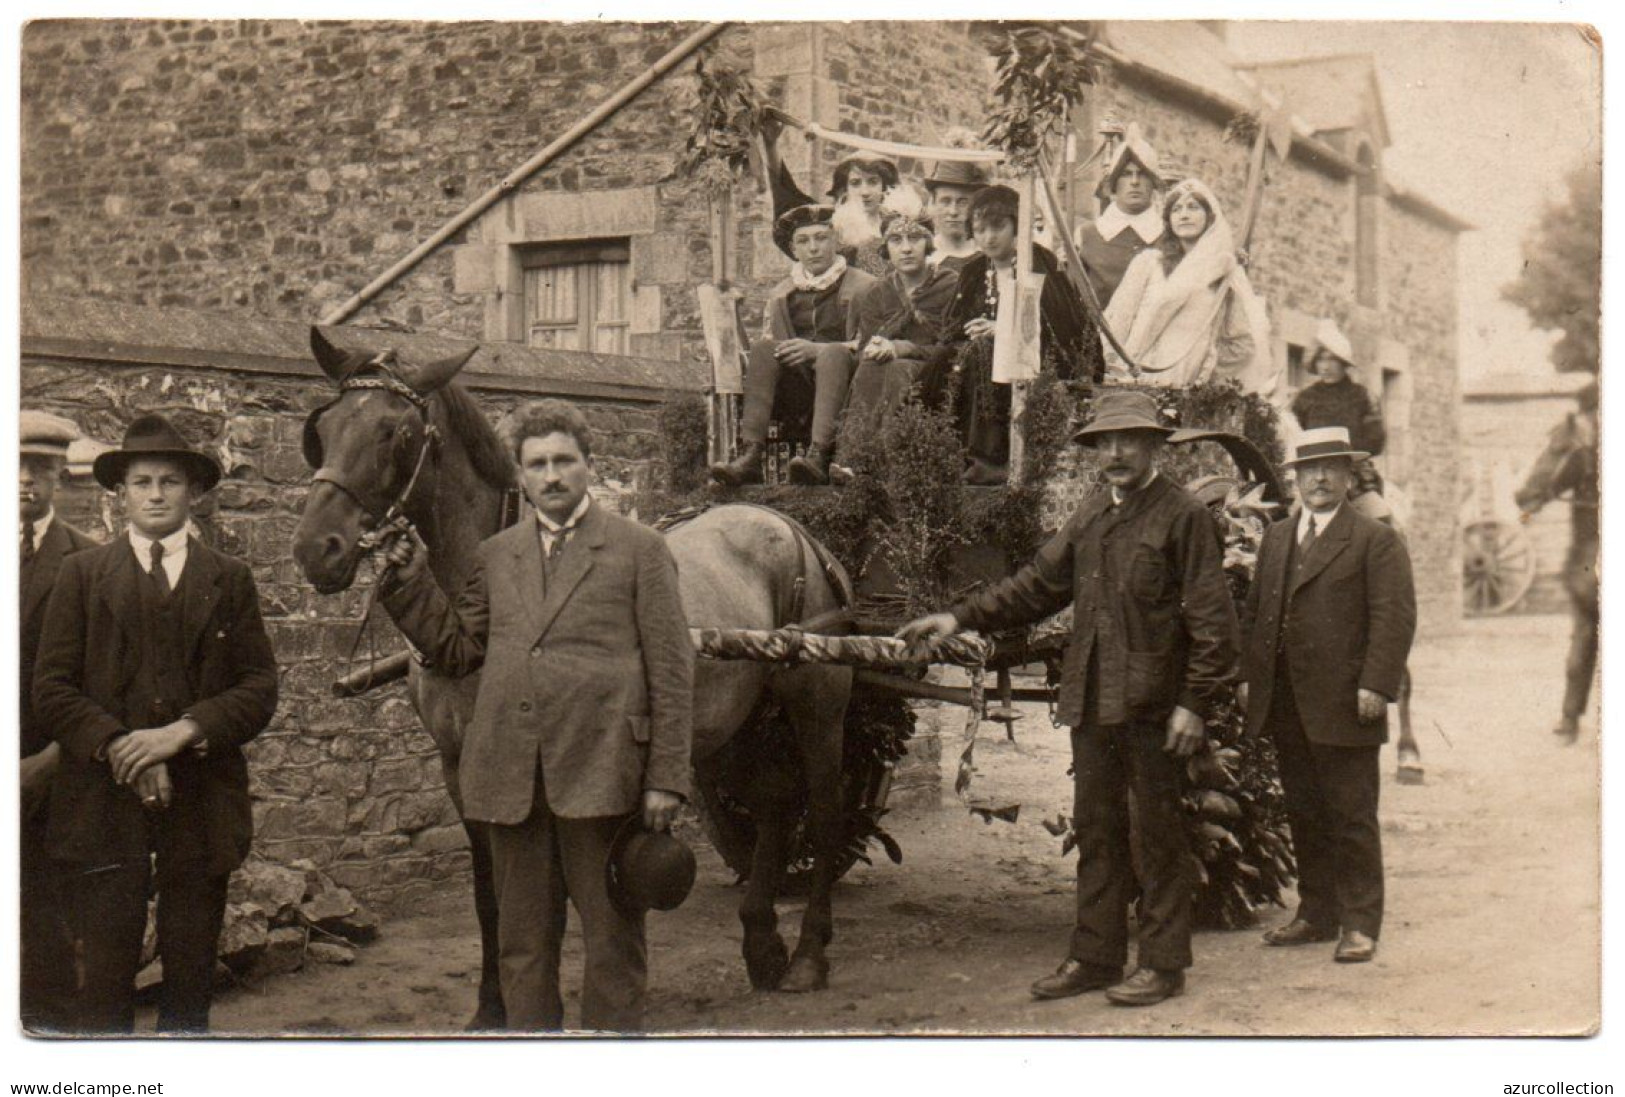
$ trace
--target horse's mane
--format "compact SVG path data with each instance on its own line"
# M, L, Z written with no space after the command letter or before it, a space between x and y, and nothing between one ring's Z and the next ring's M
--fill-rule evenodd
M455 380L438 391L437 398L451 431L463 445L473 467L482 480L494 487L507 488L516 485L516 471L509 449L468 390Z

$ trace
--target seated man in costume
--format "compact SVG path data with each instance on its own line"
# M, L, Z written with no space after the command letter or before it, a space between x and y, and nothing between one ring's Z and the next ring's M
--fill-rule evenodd
M956 274L979 252L970 230L968 214L971 201L987 184L986 172L978 164L944 160L936 164L930 177L924 181L931 198L931 215L935 228L933 264Z
M834 201L832 222L838 247L849 265L877 277L886 273L887 265L881 254L880 206L885 194L899 185L900 177L896 164L881 158L854 156L841 160L835 167L828 196ZM789 236L780 227L784 215L798 208L819 204L799 187L778 152L777 142L782 129L782 122L770 111L762 124L767 172L776 226L774 240L780 250L794 257Z
M790 462L791 482L809 484L826 483L838 417L845 403L855 366L860 333L857 299L877 283L874 277L852 268L837 251L830 206L809 205L794 209L780 218L775 228L789 237L796 260L789 278L776 287L767 303L767 332L750 347L745 377L740 451L733 461L711 466L712 479L729 486L761 482L764 448L771 420L804 417L811 410L810 446L807 454Z
M992 340L1002 312L1013 305L1019 197L1012 188L996 184L980 191L969 207L972 232L982 252L964 265L944 321L945 337L958 357L951 370L944 370L944 385L924 385L923 394L928 402L952 397L970 460L965 482L973 484L1002 484L1007 478L1011 401L1010 386L995 368ZM1077 290L1048 249L1033 245L1033 271L1041 275L1039 340L1043 362L1063 379L1101 380L1104 368L1099 331L1085 311Z
M1096 193L1108 203L1098 217L1078 230L1079 253L1099 307L1106 308L1132 260L1143 250L1157 245L1166 232L1163 217L1154 200L1156 191L1163 186L1155 150L1139 136L1137 128L1131 126L1118 147Z
M1331 427L1347 429L1353 449L1371 455L1355 463L1354 496L1382 491L1383 483L1370 458L1382 454L1386 439L1385 427L1379 410L1367 389L1349 375L1355 367L1350 341L1330 318L1323 318L1318 326L1314 342L1307 350L1305 357L1314 380L1291 401L1291 412L1303 430Z
M959 282L954 268L931 263L936 228L917 192L906 186L893 191L886 199L882 250L892 269L858 298L859 329L869 336L861 347L843 424L843 437L872 435L917 384L941 388L940 374L946 367L950 352L943 334L943 316ZM829 470L831 481L846 482L851 471L836 463Z

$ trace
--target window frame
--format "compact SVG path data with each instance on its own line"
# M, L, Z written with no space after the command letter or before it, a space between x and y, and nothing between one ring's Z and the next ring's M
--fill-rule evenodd
M630 355L634 286L631 270L631 240L627 237L607 237L520 245L515 249L522 296L519 319L520 341L529 346L556 346L533 341L533 334L539 331L574 331L576 346L558 348L605 354ZM532 272L562 267L572 269L575 316L574 321L544 322L535 317L535 292L531 280ZM612 263L625 267L619 319L601 320L601 270ZM606 332L619 332L617 350L599 350L599 336Z

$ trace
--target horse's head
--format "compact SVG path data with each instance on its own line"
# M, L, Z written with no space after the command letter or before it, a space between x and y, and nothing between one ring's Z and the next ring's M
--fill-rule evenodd
M1515 494L1517 505L1526 514L1536 512L1548 503L1566 494L1581 502L1595 502L1597 495L1598 476L1597 457L1598 441L1595 409L1588 409L1568 416L1552 430L1547 446L1535 460Z
M306 462L316 471L294 539L293 555L309 582L321 593L334 593L350 586L366 547L365 535L406 507L408 496L423 497L433 470L436 433L430 422L429 399L461 369L473 352L423 364L404 362L392 350L375 354L341 351L313 327L311 333L312 352L326 375L340 387L337 398L309 414L304 425L303 452Z

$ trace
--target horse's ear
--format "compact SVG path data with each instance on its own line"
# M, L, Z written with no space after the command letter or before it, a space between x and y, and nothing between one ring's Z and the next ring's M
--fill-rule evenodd
M407 380L411 386L419 395L426 396L437 391L451 381L478 350L477 345L466 353L427 363L413 370Z
M310 342L313 355L324 373L335 382L341 381L348 373L347 365L350 356L338 348L325 337L317 326L312 325L310 332Z

